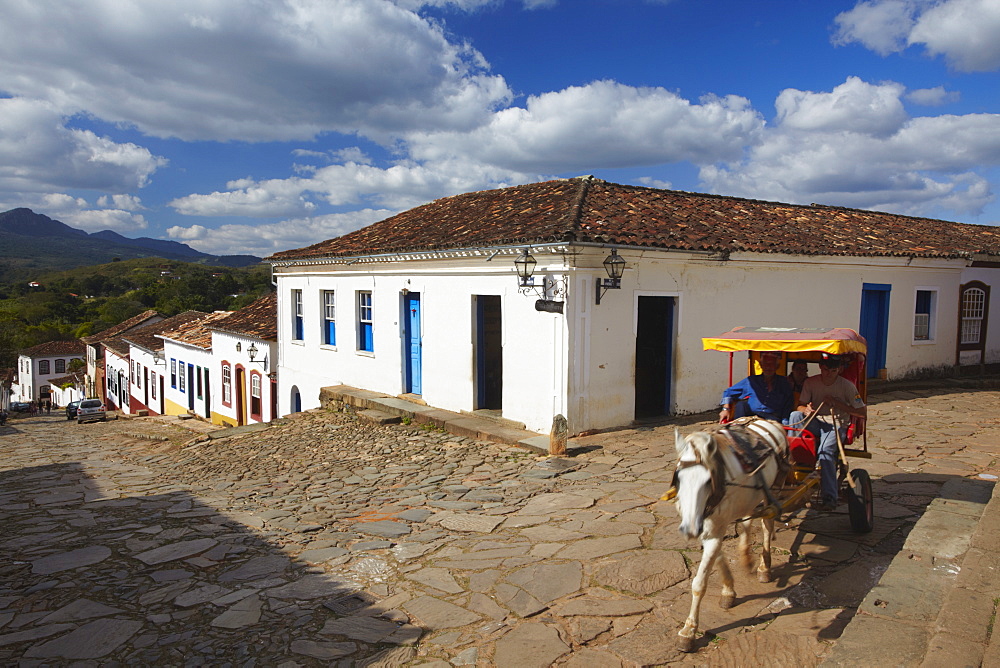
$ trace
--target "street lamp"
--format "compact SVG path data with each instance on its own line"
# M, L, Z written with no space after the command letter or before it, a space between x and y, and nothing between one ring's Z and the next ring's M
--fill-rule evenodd
M609 278L605 279L598 279L596 282L596 304L600 305L603 294L610 289L621 289L621 279L623 275L626 263L622 257L617 254L616 249L612 248L611 253L603 260L603 265L607 273Z

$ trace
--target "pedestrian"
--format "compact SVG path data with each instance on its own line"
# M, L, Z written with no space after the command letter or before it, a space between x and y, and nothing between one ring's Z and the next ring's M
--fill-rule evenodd
M32 400L29 404L29 413L31 417L35 416L37 412L37 408L36 404L34 400Z
M50 399L49 401L46 402L46 413L47 415L51 414L52 403Z

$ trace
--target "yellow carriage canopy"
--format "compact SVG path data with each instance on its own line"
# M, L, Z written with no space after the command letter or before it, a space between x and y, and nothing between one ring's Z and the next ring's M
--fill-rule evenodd
M839 355L850 353L867 353L867 341L854 330L846 328L809 328L742 326L718 336L702 339L704 350L713 350L726 352L753 351L758 352L771 351L787 353L798 352L820 352Z

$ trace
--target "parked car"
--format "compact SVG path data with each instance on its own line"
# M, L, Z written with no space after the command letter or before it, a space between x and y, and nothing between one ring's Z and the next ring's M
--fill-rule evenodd
M30 410L30 406L28 402L12 402L10 405L10 410L13 412L27 412Z
M66 419L69 420L73 419L77 417L77 413L80 402L78 399L77 401L73 401L68 404L65 409L66 413Z
M94 420L106 421L107 418L104 403L99 399L86 399L79 402L76 417L78 424L89 421L96 421Z

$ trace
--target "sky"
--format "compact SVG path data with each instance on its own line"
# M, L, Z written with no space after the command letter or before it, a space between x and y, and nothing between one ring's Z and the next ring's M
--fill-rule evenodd
M820 203L996 226L1000 218L1000 0L401 0L0 0L0 211L24 206L90 232L109 228L127 236L172 239L208 253L265 255L329 239L438 198L466 192L589 174L612 182L803 204Z

